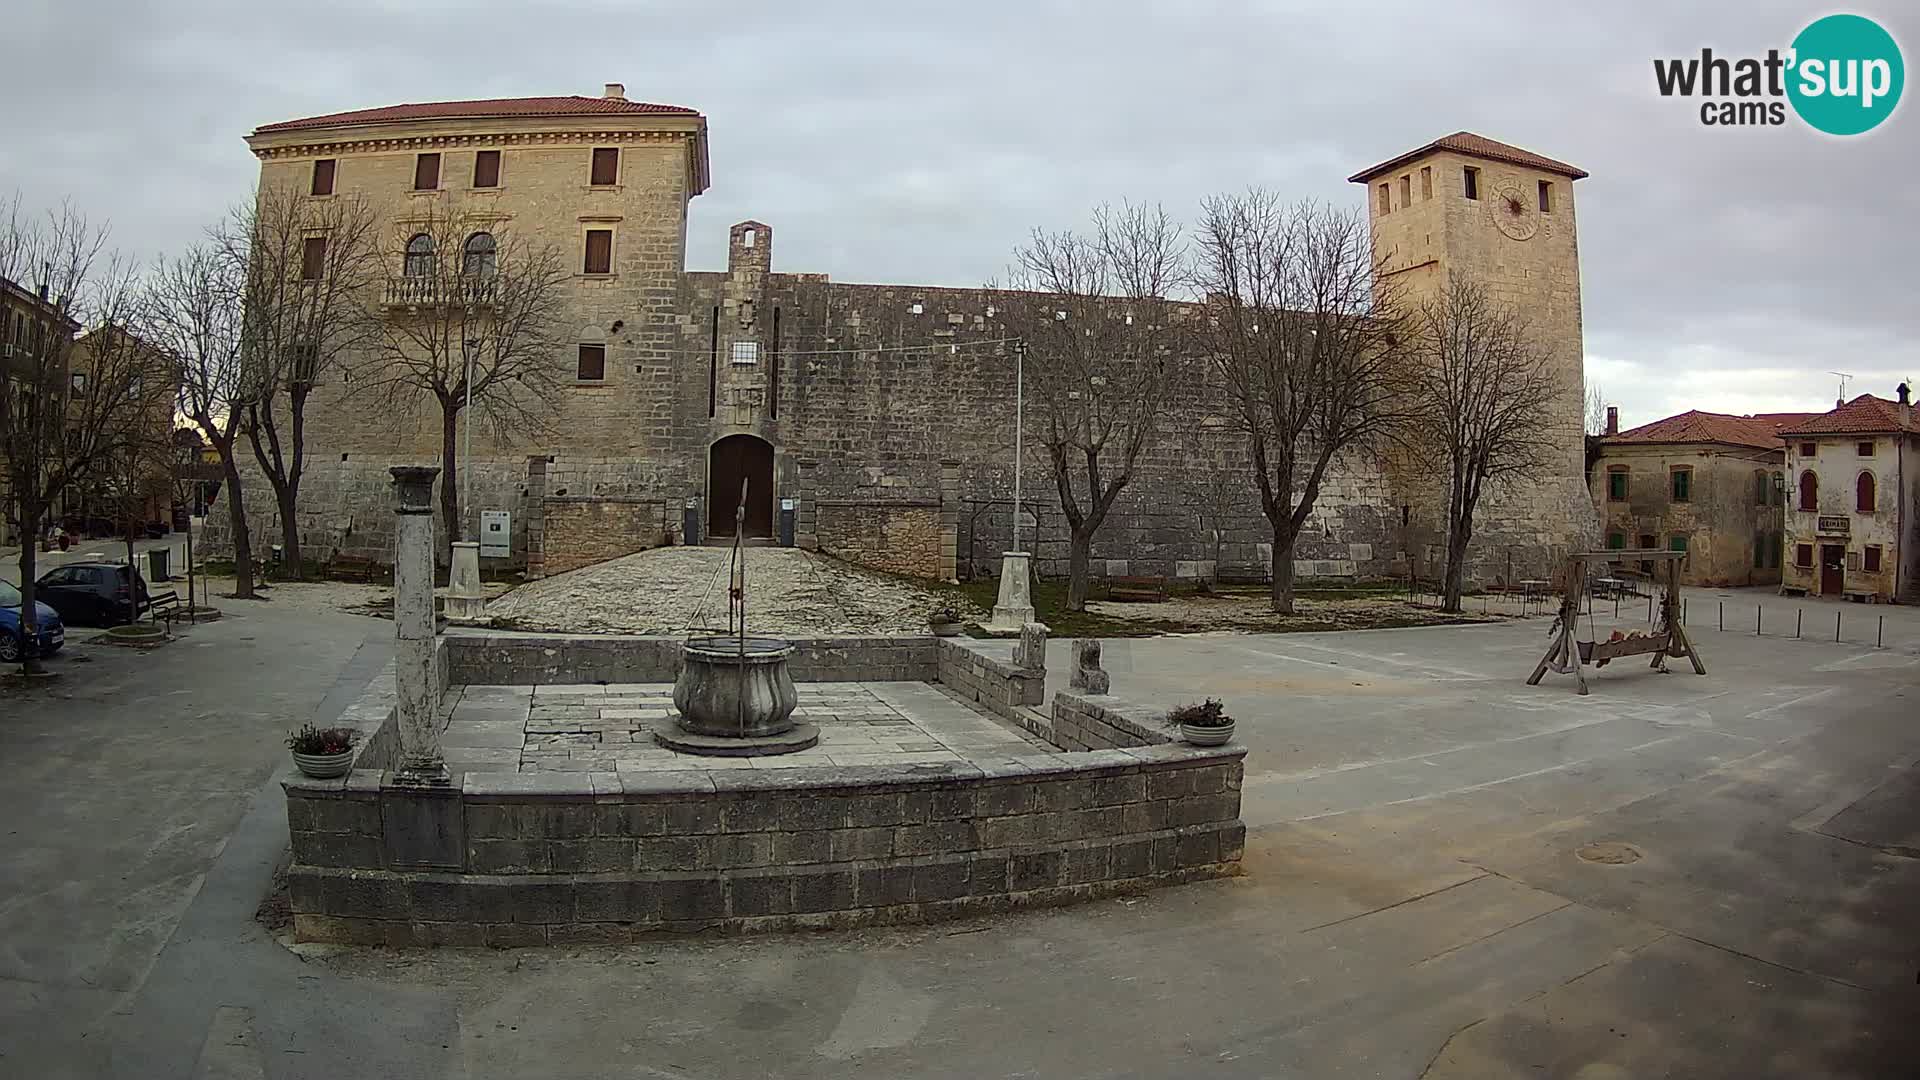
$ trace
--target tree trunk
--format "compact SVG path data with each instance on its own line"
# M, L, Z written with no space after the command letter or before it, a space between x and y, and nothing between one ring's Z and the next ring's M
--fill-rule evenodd
M451 543L463 539L460 520L459 491L457 483L457 469L462 463L457 460L456 437L459 408L443 405L442 446L442 471L439 478L441 511L447 544L443 551L447 565L451 567Z
M220 459L229 505L230 528L233 535L235 574L235 597L239 599L254 599L254 583L251 544L239 474L233 455L234 446L230 443L220 450Z
M291 485L274 482L277 511L282 533L286 572L295 580L304 580L304 572L300 542L300 532L296 515L297 491Z
M1271 562L1271 592L1272 610L1276 613L1290 615L1295 614L1294 582L1295 574L1293 550L1297 534L1279 525L1274 525Z
M37 603L35 581L36 560L42 516L37 510L29 510L23 506L19 521L22 528L21 549L18 561L20 576L22 638L21 643L21 670L23 674L31 675L43 672L38 655L38 634Z
M1091 529L1085 532L1077 531L1070 532L1069 547L1069 577L1066 610L1074 612L1084 612L1086 607L1092 534Z
M1471 508L1452 515L1448 530L1447 559L1443 589L1442 611L1452 613L1461 612L1465 560L1471 536Z

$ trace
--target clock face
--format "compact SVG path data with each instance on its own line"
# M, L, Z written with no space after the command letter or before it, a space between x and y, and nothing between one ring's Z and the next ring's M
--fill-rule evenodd
M1489 204L1489 211L1495 225L1511 239L1524 241L1536 234L1541 224L1525 187L1509 179L1494 186Z

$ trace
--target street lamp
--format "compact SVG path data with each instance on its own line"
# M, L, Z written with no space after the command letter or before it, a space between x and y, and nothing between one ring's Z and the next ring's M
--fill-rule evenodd
M197 441L175 440L175 461L176 491L181 494L186 513L185 557L188 595L187 602L187 616L190 624L195 621L195 583L192 547L193 505L199 484L197 467L200 457L200 447Z

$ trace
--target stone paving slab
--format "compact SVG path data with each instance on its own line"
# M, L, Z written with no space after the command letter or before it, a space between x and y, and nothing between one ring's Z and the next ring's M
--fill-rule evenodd
M670 684L563 684L534 687L452 687L446 696L447 720L441 736L451 767L470 771L639 773L935 763L999 763L1056 749L1027 734L976 711L929 684L907 682L801 683L795 719L820 726L820 744L803 752L767 758L702 758L677 753L656 744L652 732L675 723Z

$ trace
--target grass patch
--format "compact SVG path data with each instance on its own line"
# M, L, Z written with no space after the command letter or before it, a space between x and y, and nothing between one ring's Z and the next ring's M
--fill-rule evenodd
M1068 586L1064 579L1040 581L1032 587L1032 597L1036 619L1048 626L1050 635L1061 637L1142 637L1193 629L1185 624L1168 620L1117 619L1092 612L1071 612L1066 609ZM998 579L984 579L953 586L929 585L930 590L953 592L974 607L990 611L998 599Z

